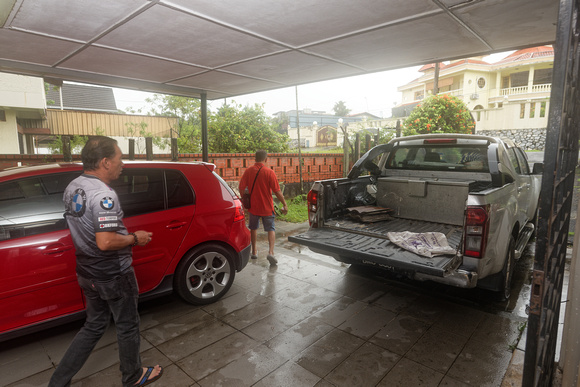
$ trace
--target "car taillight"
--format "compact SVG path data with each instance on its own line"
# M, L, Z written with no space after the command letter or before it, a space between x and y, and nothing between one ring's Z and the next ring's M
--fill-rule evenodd
M318 226L317 222L316 213L318 209L318 192L316 191L310 190L307 196L308 209L308 213L309 223L311 227L315 228Z
M242 204L240 200L236 198L235 200L234 198L234 203L236 207L235 210L234 218L234 222L245 221L245 215Z
M489 206L482 207L472 206L468 206L466 213L464 240L464 255L473 257L480 258L484 255L488 229L489 223Z

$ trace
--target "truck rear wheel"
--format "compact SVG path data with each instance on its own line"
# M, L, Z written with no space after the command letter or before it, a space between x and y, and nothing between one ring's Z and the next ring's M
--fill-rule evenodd
M515 240L513 236L510 236L508 248L506 255L506 259L501 273L502 283L501 282L502 287L499 291L499 295L501 300L506 300L510 298L512 281L515 263Z

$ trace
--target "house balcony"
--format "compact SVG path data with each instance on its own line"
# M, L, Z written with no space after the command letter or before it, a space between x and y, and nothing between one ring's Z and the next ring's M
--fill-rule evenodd
M454 89L456 90L451 90L439 92L438 95L447 95L454 96L460 98L462 98L463 94L463 89Z
M538 93L551 93L551 84L539 84L537 85L533 85L517 87L501 89L500 91L500 95L505 96L521 94Z
M497 96L490 97L488 102L491 104L496 103L501 103L520 100L527 99L541 99L549 97L551 90L551 84L539 84L537 85L533 85L500 89L499 91L499 95Z

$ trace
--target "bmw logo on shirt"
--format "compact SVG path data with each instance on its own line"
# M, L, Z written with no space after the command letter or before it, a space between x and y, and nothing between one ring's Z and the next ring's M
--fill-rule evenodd
M86 207L86 194L84 190L79 188L74 191L72 198L71 205L72 215L76 217L80 217L84 214Z
M105 197L101 199L100 204L101 208L102 208L105 210L111 210L114 206L114 202L112 198L110 197Z

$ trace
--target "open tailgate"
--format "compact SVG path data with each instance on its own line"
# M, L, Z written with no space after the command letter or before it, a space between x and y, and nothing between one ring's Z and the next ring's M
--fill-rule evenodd
M371 227L360 228L360 224L342 221L332 226L326 226L322 228L311 228L305 233L288 237L289 241L306 246L315 252L336 257L340 257L363 264L379 266L397 272L418 272L434 276L443 277L446 271L454 267L457 260L456 256L448 255L441 255L430 258L421 256L399 247L390 241L386 236L386 232L405 230L415 232L441 232L446 235L449 245L456 250L460 244L462 236L461 227L440 224L403 220L395 220ZM400 228L404 222L406 228Z

